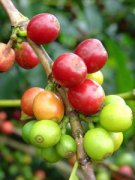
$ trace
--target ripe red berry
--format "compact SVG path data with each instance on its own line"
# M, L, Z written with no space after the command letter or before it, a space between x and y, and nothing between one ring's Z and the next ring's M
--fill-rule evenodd
M104 47L101 42L97 39L88 39L84 41L79 44L75 50L75 54L76 54L82 58L86 64L87 65L88 73L92 73L97 71L101 69L105 64L107 60L108 56L108 55Z
M9 121L4 121L1 125L1 131L5 134L12 134L14 130L14 128L13 124Z
M0 72L5 72L9 70L13 65L14 64L15 56L14 50L7 45L8 44L0 43Z
M105 95L103 89L99 84L94 81L89 79L86 79L79 85L69 89L68 92L68 98L71 104L75 109L76 110L81 113L86 114L94 114L100 110L105 98Z
M4 111L0 111L0 121L3 121L7 119L7 113Z
M87 72L87 68L85 64L81 58L75 54L71 53L63 53L55 60L52 68L53 74L54 77L57 82L61 85L67 87L72 87L77 85L81 83L85 79Z
M38 180L45 180L46 178L46 172L42 169L37 169L34 174L34 175L37 179Z
M42 88L37 87L33 87L31 88L30 88L24 92L23 96L22 94L21 103L21 108L23 112L30 116L34 116L33 111L33 104L34 98L41 92L45 90Z
M126 165L122 165L124 166L120 166L118 171L123 174L116 173L118 172L114 173L113 172L113 176L112 174L114 180L121 180L119 179L125 180L129 180L129 177L133 175L133 171L131 167Z
M22 68L27 69L31 69L35 67L39 62L39 60L37 56L29 44L30 43L24 42L23 41L20 45L20 47L15 49L15 59L16 61Z
M47 13L43 13L39 14L33 17L30 21L27 27L27 29L28 37L33 41L38 44L44 44L49 43L55 40L59 34L60 30L60 25L58 20L54 15Z

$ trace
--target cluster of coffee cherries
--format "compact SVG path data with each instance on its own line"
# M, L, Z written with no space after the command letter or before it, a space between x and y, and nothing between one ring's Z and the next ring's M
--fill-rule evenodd
M129 128L132 123L132 111L121 97L114 95L105 96L104 90L101 85L103 81L103 76L100 70L107 62L108 55L103 45L100 40L93 38L85 40L78 45L74 51L74 53L68 52L62 54L58 57L56 59L52 65L52 74L56 83L66 88L67 92L67 97L74 110L80 115L80 114L87 119L91 117L94 124L85 134L83 143L85 151L92 160L99 161L103 160L105 157L109 156L119 148L123 140L123 136L122 132ZM72 136L63 132L62 125L67 117L64 114L65 111L62 99L58 96L56 92L38 87L33 87L25 91L21 99L21 107L23 112L29 116L33 117L37 120L32 120L25 124L22 129L22 135L25 141L37 147L43 158L49 162L55 162L62 157L68 157L75 153L76 153L76 143ZM49 43L53 41L58 37L60 30L60 25L58 20L53 14L43 13L33 17L28 24L27 29L27 37L37 44L40 45ZM27 42L22 42L13 52L10 48L12 55L15 51L15 56L13 56L18 64L25 69L30 69L36 66L39 61L32 49ZM0 71L5 71L6 64L3 65L0 61ZM4 52L3 55L4 57L2 62L4 62L6 57ZM6 60L7 64L11 64ZM2 53L1 49L0 53Z
M27 32L24 33L24 32L18 29L15 29L16 34L15 34L17 37L16 41L12 44L10 40L9 43L5 44L6 43L0 43L0 58L1 56L0 65L0 72L5 72L10 70L14 64L15 61L20 67L21 67L25 69L31 69L35 67L39 64L39 60L37 56L27 41L23 41L26 36L39 45L46 44L47 44L53 41L58 37L60 30L60 25L58 20L54 15L47 13L42 13L33 17L31 20L28 24L27 28Z

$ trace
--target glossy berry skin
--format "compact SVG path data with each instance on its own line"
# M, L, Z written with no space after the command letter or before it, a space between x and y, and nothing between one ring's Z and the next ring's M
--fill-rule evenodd
M132 119L133 117L132 112L129 106L121 104L117 104L113 103L114 104L109 104L104 107L101 112L100 115L99 119L100 121L101 126L105 128L106 130L114 132L122 132L128 129L132 124Z
M86 77L89 79L95 80L95 81L101 85L102 85L104 79L103 75L101 71L96 71L98 72L86 74L88 75Z
M126 104L124 100L124 99L117 95L107 95L105 98L105 100L104 105L113 104L121 104L125 105Z
M47 148L45 148L41 149L41 150L40 154L43 159L50 163L54 163L60 160L61 158L61 157L57 152L55 146Z
M37 87L33 87L31 88L30 88L24 92L23 96L22 94L21 103L21 108L24 113L30 116L34 116L33 111L33 104L34 98L41 92L45 90L42 88Z
M30 143L29 134L32 127L36 121L32 120L34 121L30 121L25 124L22 129L22 138L23 138L25 142Z
M78 45L75 50L75 54L76 54L81 57L84 61L87 67L88 71L88 73L92 73L97 71L101 69L105 64L107 60L108 56L108 55L104 47L101 42L97 39L94 39L93 38L85 40Z
M68 88L71 87L75 86L81 83L85 79L87 72L87 68L85 64L81 58L75 54L71 53L63 53L54 61L52 69L53 75L55 79L59 84Z
M22 68L27 69L31 69L38 65L39 61L38 57L37 56L29 44L30 43L24 42L23 41L20 45L20 47L15 49L15 59L16 61Z
M51 147L57 144L60 139L61 135L61 131L59 126L56 122L49 120L41 120L43 121L39 121L35 123L32 127L30 131L29 138L30 136L30 142L37 147L42 148L46 148Z
M100 161L109 156L113 153L114 149L114 145L112 140L109 134L105 129L101 128L96 128L92 129L86 132L85 137L84 135L84 140L83 142L84 148L89 157L91 157L93 160Z
M69 135L64 134L64 135L61 136L60 140L56 146L56 149L58 153L61 157L65 157L67 158L76 153L76 143L74 139Z
M54 93L50 91L44 90L44 91L40 93L35 97L33 105L33 111L35 116L38 120L47 119L52 120L58 122L60 122L62 120L64 113L64 106L62 101L60 97L59 97Z
M123 133L121 132L111 132L110 135L113 141L114 145L114 151L117 151L120 147L123 141Z
M15 60L15 54L14 50L7 45L8 44L0 43L0 72L5 72L9 70L13 65Z
M12 134L14 132L14 128L13 124L9 121L5 121L1 124L1 128L0 126L2 132L5 134Z
M47 13L42 13L33 17L28 24L27 29L27 33L29 38L33 41L38 44L45 44L49 43L53 41L58 37L60 30L60 25L58 20L54 15Z
M81 84L75 87L69 89L68 92L68 98L71 104L74 108L76 110L81 113L86 114L94 114L100 110L104 101L105 95L103 89L99 84L94 81L89 79L85 79Z

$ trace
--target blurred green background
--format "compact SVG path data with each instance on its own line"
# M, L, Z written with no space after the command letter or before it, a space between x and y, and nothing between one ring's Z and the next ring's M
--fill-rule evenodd
M13 0L13 2L20 11L26 16L30 18L38 13L47 12L54 14L59 20L61 25L61 32L59 36L56 41L48 45L44 46L51 58L55 60L57 56L64 52L68 51L73 52L78 43L88 38L97 38L101 40L107 50L109 56L108 61L104 68L101 70L104 75L104 81L103 86L106 94L120 93L132 90L135 86L135 14L135 2L131 0L39 0ZM35 68L31 70L25 70L20 68L16 63L13 68L8 72L4 73L0 73L0 99L11 99L20 98L22 94L26 89L30 87L35 86L45 87L47 81L46 76L40 64ZM8 42L10 36L11 30L11 26L8 18L6 14L0 6L0 42ZM135 128L134 125L125 134L125 140L123 144L124 151L133 151L134 147L133 143L134 137L134 132ZM135 103L131 101L127 102L132 108L134 114L135 110ZM62 178L61 176L58 178Z

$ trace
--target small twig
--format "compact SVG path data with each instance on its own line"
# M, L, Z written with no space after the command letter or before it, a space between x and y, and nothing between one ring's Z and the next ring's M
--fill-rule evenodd
M128 100L135 100L135 89L132 90L124 93L116 94L122 97L123 99Z
M1 99L0 102L0 107L20 107L20 103L21 103L19 99L14 99L16 100L12 99L14 100Z

